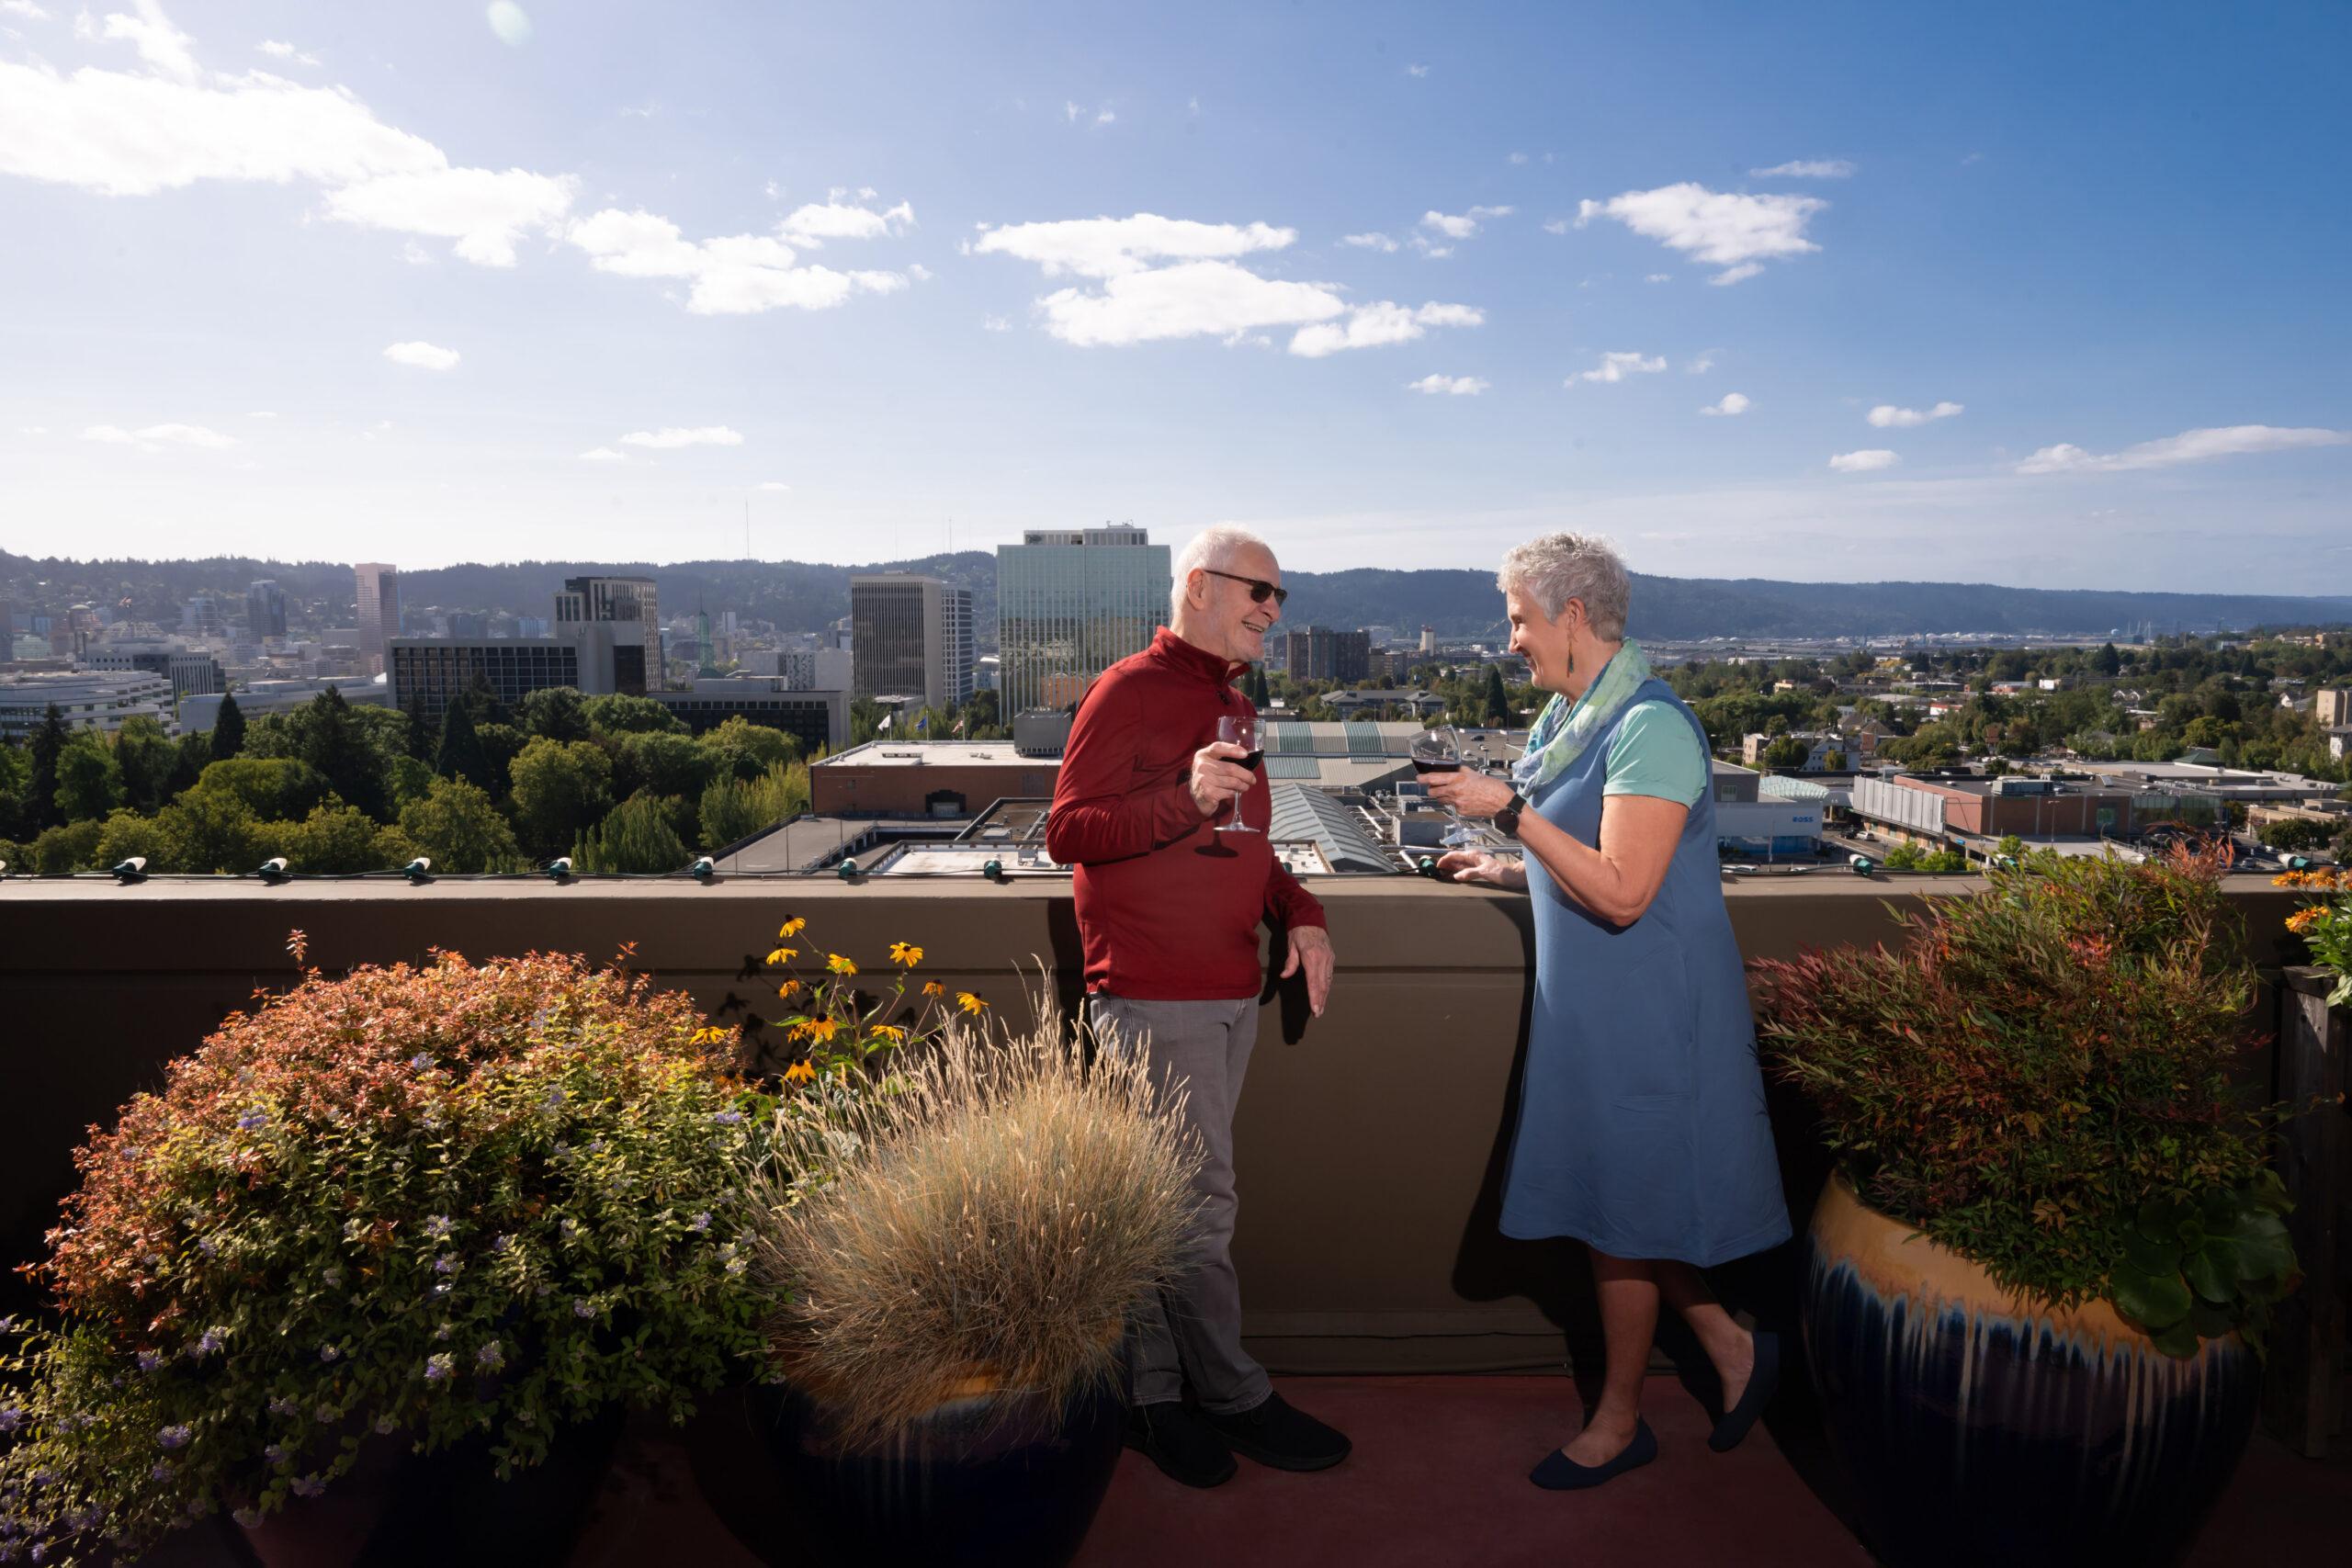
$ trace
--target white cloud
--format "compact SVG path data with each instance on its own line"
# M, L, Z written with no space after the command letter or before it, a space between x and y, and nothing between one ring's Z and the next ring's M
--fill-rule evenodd
M1529 161L1529 155L1522 152L1513 152L1508 155L1508 162L1514 165L1525 165Z
M1686 372L1691 374L1706 374L1713 368L1716 362L1713 351L1700 354L1685 367Z
M49 13L32 0L0 0L0 14L11 15L36 21L49 20Z
M1712 276L1709 281L1712 286L1731 286L1760 274L1764 269L1761 263L1748 262L1729 268Z
M1476 326L1484 323L1484 311L1471 306L1430 302L1415 309L1386 301L1351 308L1343 323L1326 321L1301 327L1293 336L1288 352L1306 357L1320 357L1350 349L1381 346L1419 340L1430 326Z
M589 254L596 269L625 276L689 278L693 285L685 309L696 314L753 313L777 308L825 309L838 306L858 292L892 293L907 286L905 275L888 272L840 270L797 264L797 253L780 239L742 234L697 242L684 240L674 223L652 213L608 209L570 224L565 238ZM846 230L854 220L816 215L860 209L800 209L805 227ZM887 224L895 220L903 208L871 216ZM860 237L881 231L861 226Z
M570 208L577 183L571 176L548 176L517 168L501 172L476 168L446 168L426 172L386 175L330 193L327 211L339 220L402 232L428 234L456 240L455 254L481 265L508 268L515 264L514 241L526 232L555 233Z
M265 420L273 420L278 417L277 413L274 411L250 411L246 416L251 419Z
M1099 111L1095 117L1094 123L1099 126L1114 123L1116 118L1116 115L1112 109L1105 107Z
M793 488L790 484L780 481L762 481L755 488L763 491L788 491Z
M1407 389L1431 395L1475 396L1490 389L1490 382L1476 377L1451 377L1439 374L1431 374L1407 385Z
M199 74L191 50L192 39L174 27L162 12L158 0L138 0L139 17L107 14L101 28L85 11L76 16L75 37L85 39L129 40L152 70L177 81L194 83Z
M1672 281L1672 275L1661 273L1645 274L1645 282L1650 284L1665 284Z
M1384 232L1373 231L1343 236L1340 243L1346 245L1374 250L1385 254L1393 254L1400 248L1398 243Z
M1265 278L1227 260L1202 260L1111 276L1095 292L1069 287L1037 301L1051 334L1080 346L1109 346L1203 334L1225 336L1256 328L1323 321L1348 309L1339 296L1320 285Z
M1627 191L1604 202L1580 201L1577 225L1582 227L1597 217L1613 218L1634 231L1705 264L1728 268L1713 281L1728 285L1755 275L1762 260L1816 252L1821 247L1804 238L1805 225L1829 204L1815 197L1718 193L1691 181L1645 191Z
M259 51L276 58L288 60L302 65L316 66L322 62L317 56L300 51L292 44L277 40L265 40L256 46Z
M1663 372L1667 367L1667 362L1662 356L1647 357L1636 352L1607 352L1596 368L1573 375L1565 384L1572 387L1578 382L1612 383L1623 381L1630 375Z
M1565 219L1555 219L1544 221L1541 226L1545 232L1556 235L1565 235L1570 227L1569 221Z
M1452 215L1434 210L1426 211L1420 220L1421 226L1454 240L1465 239L1478 233L1482 220L1510 215L1515 209L1510 206L1489 207L1472 207L1464 214Z
M1964 405L1951 401L1939 401L1928 410L1917 410L1884 404L1873 406L1866 416L1868 423L1876 428L1912 428L1935 421L1958 415L1964 412Z
M1856 165L1850 161L1840 159L1826 160L1794 160L1767 168L1750 169L1751 177L1846 178L1856 174Z
M993 333L1004 333L1012 331L1011 320L1003 315L991 313L983 316L981 322L983 330Z
M823 241L831 239L868 239L902 234L915 223L910 203L903 202L884 211L831 200L822 205L809 204L798 208L780 221L775 230L781 237L809 249L820 248Z
M1736 392L1727 392L1717 403L1702 408L1699 411L1702 415L1720 416L1736 416L1746 413L1753 405L1751 400L1745 395Z
M1073 101L1066 101L1064 107L1067 123L1075 123L1079 117L1080 111L1079 106Z
M458 351L421 341L408 341L390 344L382 351L385 358L400 365L436 371L446 371L459 363L460 355Z
M533 26L529 17L520 6L512 0L493 0L487 9L486 18L492 31L503 42L511 47L520 48L530 40L533 33Z
M1428 76L1430 69L1427 64L1418 63L1412 63L1406 68L1408 74L1416 78L1424 78Z
M1886 449L1865 449L1832 456L1827 466L1834 471L1844 473L1858 473L1883 470L1898 465L1901 459L1895 452Z
M659 450L669 450L704 445L730 446L741 445L742 435L728 426L707 427L666 427L654 431L639 431L628 434L619 438L622 445Z
M114 425L93 425L80 433L83 440L119 445L135 445L151 451L175 446L218 450L238 445L233 438L202 426L174 423L153 425L131 432Z
M2352 432L2327 429L2245 425L2192 429L2169 437L2140 444L2113 454L2095 454L2067 443L2038 449L2016 467L2018 474L2033 475L2079 471L2126 471L2213 460L2227 457L2352 444Z
M46 436L49 433L48 427L36 425L18 427L17 434L28 436Z
M581 460L597 462L627 461L627 455L606 446L599 446L578 454Z
M1049 278L1067 273L1091 278L1111 278L1140 272L1155 262L1227 259L1253 252L1285 248L1296 240L1296 231L1257 222L1243 225L1205 223L1141 213L1125 219L1101 218L983 227L982 236L971 248L976 254L1003 254L1038 264Z

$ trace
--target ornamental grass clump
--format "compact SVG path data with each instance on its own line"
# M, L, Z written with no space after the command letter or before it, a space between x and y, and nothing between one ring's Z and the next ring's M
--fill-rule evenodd
M956 1029L921 1059L901 1057L897 1073L851 1116L794 1131L789 1113L779 1118L779 1154L755 1205L754 1269L777 1303L764 1324L776 1371L824 1405L838 1438L851 1449L878 1443L944 1402L984 1389L1065 1399L1112 1381L1121 1325L1133 1303L1183 1264L1196 1210L1191 1185L1201 1152L1180 1119L1181 1100L1157 1088L1139 1055L1101 1053L1089 1066L1082 1045L1050 1012L1028 1033Z
M541 1460L557 1427L619 1404L684 1416L693 1395L737 1377L759 1343L746 1249L745 1176L764 1152L770 1104L724 1072L735 1032L705 1028L687 998L572 957L537 954L479 965L443 953L431 963L310 976L228 1023L76 1153L82 1180L32 1277L52 1292L57 1318L21 1335L0 1403L0 1551L57 1563L106 1548L124 1561L171 1527L223 1508L248 1523L329 1486L373 1433L428 1450L478 1436L501 1474Z
M2283 1111L2247 1103L2231 1083L2232 1066L2260 1039L2247 1028L2256 979L2218 885L2224 864L2219 852L2135 865L2115 859L2041 854L1988 871L1985 893L1934 900L1923 915L1894 914L1912 939L1900 947L1845 948L1751 964L1762 1047L1771 1071L1813 1099L1843 1171L1867 1203L1980 1264L2000 1285L2063 1306L2105 1296L2170 1355L2193 1354L2200 1338L2239 1330L2258 1346L2268 1308L2295 1280L2278 1182L2264 1167L2264 1134Z

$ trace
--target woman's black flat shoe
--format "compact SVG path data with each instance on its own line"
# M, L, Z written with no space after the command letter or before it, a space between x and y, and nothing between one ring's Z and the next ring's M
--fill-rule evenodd
M1777 1390L1780 1368L1778 1335L1758 1329L1754 1335L1754 1363L1750 1377L1736 1405L1725 1413L1710 1436L1709 1447L1717 1453L1730 1450L1742 1441L1770 1404Z
M1555 1450L1531 1472L1529 1479L1536 1485L1549 1490L1573 1490L1592 1488L1655 1460L1658 1451L1655 1436L1645 1421L1637 1419L1637 1431L1625 1449L1606 1463L1597 1466L1581 1465L1568 1459L1563 1451Z

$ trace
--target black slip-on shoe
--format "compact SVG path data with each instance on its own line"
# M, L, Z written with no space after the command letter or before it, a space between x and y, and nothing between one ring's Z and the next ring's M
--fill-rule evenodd
M1778 1335L1759 1329L1754 1333L1754 1361L1749 1379L1737 1404L1716 1424L1708 1440L1711 1450L1723 1453L1737 1446L1764 1413L1778 1389L1780 1368Z
M1313 1472L1337 1465L1351 1452L1351 1443L1343 1434L1291 1405L1278 1393L1270 1393L1266 1400L1249 1410L1227 1415L1202 1412L1202 1418L1232 1450L1270 1467L1295 1472Z
M1625 1449L1603 1465L1587 1466L1569 1460L1562 1450L1554 1450L1530 1472L1530 1482L1547 1490L1576 1490L1595 1487L1623 1473L1651 1462L1657 1457L1657 1442L1645 1421L1638 1418L1636 1433Z
M1163 1473L1183 1485L1202 1489L1214 1487L1231 1478L1238 1470L1230 1450L1199 1414L1176 1401L1132 1406L1128 1414L1125 1444L1148 1457Z

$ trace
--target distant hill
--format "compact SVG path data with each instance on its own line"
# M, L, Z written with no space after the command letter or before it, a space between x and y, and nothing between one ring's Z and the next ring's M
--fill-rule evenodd
M1631 630L1644 637L1893 636L1939 633L2083 636L2150 623L2162 633L2242 630L2262 626L2352 625L2352 596L2310 597L2036 590L1989 585L1905 581L1859 584L1667 578L1635 575ZM467 564L402 573L402 598L408 605L546 615L562 578L596 572L653 576L665 615L731 610L794 630L814 630L847 614L852 572L882 570L921 570L971 588L984 645L993 642L996 559L989 551L964 551L867 566L717 560L669 564L559 562ZM26 611L105 602L132 618L174 622L188 596L209 592L240 599L251 581L273 577L297 601L347 606L354 588L346 563L279 562L227 557L166 561L35 558L0 551L0 599ZM1407 634L1426 624L1448 637L1498 634L1504 620L1491 572L1477 570L1363 570L1289 573L1288 622L1350 628L1384 624Z

